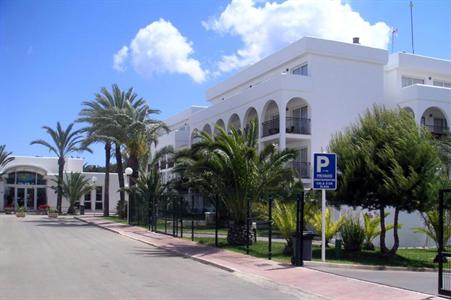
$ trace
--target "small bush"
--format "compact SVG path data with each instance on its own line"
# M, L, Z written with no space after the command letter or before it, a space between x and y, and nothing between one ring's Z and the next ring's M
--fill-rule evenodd
M340 231L342 238L345 251L361 251L363 243L365 238L365 234L364 230L361 226L359 220L354 218L349 218L351 219L346 220L342 226Z

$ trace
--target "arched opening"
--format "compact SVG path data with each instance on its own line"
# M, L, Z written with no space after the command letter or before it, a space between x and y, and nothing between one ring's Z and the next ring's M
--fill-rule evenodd
M211 126L209 124L205 124L202 131L208 134L209 135L213 134L212 133Z
M431 107L427 109L426 109L421 118L421 125L422 125L428 129L432 134L436 136L440 136L444 134L448 131L447 119L444 112L439 108L437 107Z
M236 130L240 129L241 125L241 122L239 117L235 112L229 119L227 129L229 132L232 128Z
M214 130L214 134L215 136L219 134L219 129L218 131L217 127L220 127L224 129L225 131L225 124L223 120L221 119L220 119L216 122Z
M254 107L250 107L246 112L244 118L243 125L245 129L248 128L251 122L255 122L257 134L258 137L259 128L259 126L258 115L256 110Z
M265 105L263 111L263 118L262 129L263 127L262 137L269 136L274 134L278 134L280 132L280 128L279 111L277 104L274 100L269 100Z
M311 134L310 117L310 108L308 104L304 99L298 98L293 98L289 100L286 106L286 132L296 134Z
M412 108L411 108L407 106L402 108L405 110L408 114L409 112L409 115L413 118L415 118L415 114Z

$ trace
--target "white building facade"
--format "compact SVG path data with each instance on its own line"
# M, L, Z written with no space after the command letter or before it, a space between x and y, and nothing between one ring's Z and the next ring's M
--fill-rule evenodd
M24 207L29 211L38 211L40 206L47 205L56 209L57 195L52 187L56 186L56 181L58 174L58 158L52 157L14 156L14 160L9 163L0 171L3 175L0 185L0 212L6 207L19 208L17 207ZM65 158L64 174L77 173L81 173L91 182L92 186L91 192L83 196L76 205L84 204L85 209L85 213L99 213L103 212L104 186L105 173L83 172L83 168L84 160L79 158ZM111 213L115 213L117 202L119 199L119 191L118 177L116 173L110 173L110 179L109 194L110 199L109 208ZM63 197L62 206L63 212L67 211L69 204L68 200Z
M448 128L448 119L451 114L451 61L403 53L389 55L386 50L367 47L356 43L351 44L314 38L306 37L250 66L208 90L206 96L210 103L208 107L193 106L165 120L171 131L160 137L158 145L152 151L170 145L177 149L188 147L195 141L195 132L204 131L214 135L216 126L220 126L226 129L235 128L245 128L252 119L258 124L259 146L271 143L278 145L280 149L295 148L299 153L293 165L306 188L311 188L311 160L313 152L320 152L327 149L331 137L356 121L363 112L375 104L404 108L413 114L418 123L428 127L434 135L442 135ZM419 235L414 237L410 230L412 226L422 226L419 215L400 215L400 221L404 226L405 235L401 232L401 245L412 246L424 243L424 238ZM164 179L170 179L173 162L169 157L159 162Z

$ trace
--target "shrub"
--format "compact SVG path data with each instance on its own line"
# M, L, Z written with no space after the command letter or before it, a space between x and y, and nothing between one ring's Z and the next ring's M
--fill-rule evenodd
M26 207L22 206L21 206L15 211L21 213L26 213L27 211Z
M361 226L359 220L355 218L349 218L343 224L340 231L342 238L345 250L350 251L361 251L363 243L365 238L365 234L364 230Z
M336 221L332 221L332 214L330 208L326 208L326 217L325 215L326 223L326 230L325 234L326 240L326 247L328 247L328 244L335 234L340 231L341 227L345 221L344 216L339 217ZM314 229L317 235L321 235L322 231L322 212L320 208L313 215L310 220L306 220Z

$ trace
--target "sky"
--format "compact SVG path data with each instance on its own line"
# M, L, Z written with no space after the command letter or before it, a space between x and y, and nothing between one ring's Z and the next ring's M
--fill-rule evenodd
M205 91L245 67L305 36L311 36L349 42L358 35L362 44L389 50L411 52L410 10L408 0L290 0L283 1L241 0L226 1L188 0L160 0L0 0L0 142L16 155L30 155L49 156L48 150L38 145L29 145L33 139L48 139L41 126L55 127L58 120L65 126L77 119L83 101L91 100L101 87L109 88L116 82L123 90L133 86L138 95L146 99L152 107L161 111L157 118L164 119L192 105L207 105ZM413 14L414 26L414 48L416 54L451 60L451 0L414 0ZM102 145L94 145L94 154L80 153L72 155L86 158L87 163L104 165ZM391 37L393 28L398 29L392 46Z

